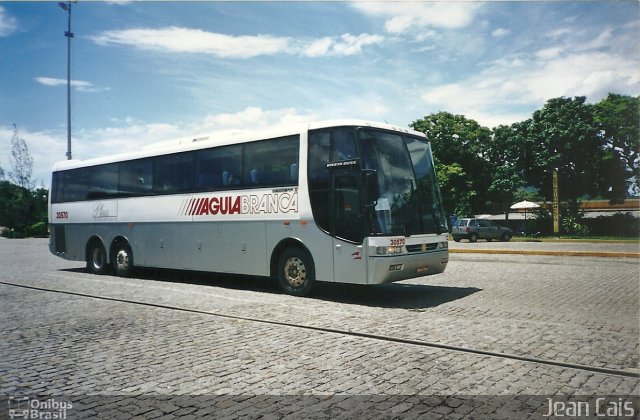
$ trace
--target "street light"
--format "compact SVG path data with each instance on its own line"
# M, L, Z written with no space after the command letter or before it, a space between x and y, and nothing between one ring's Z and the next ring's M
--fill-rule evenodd
M68 42L67 43L67 151L66 155L68 160L72 160L71 143L71 38L75 37L71 30L71 1L57 3L59 7L68 13L68 29L64 34L67 38Z

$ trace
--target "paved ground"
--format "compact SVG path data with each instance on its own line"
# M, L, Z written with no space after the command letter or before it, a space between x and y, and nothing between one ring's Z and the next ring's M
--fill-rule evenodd
M314 298L304 299L282 295L271 281L227 276L144 270L129 279L89 275L81 269L83 265L49 256L45 240L0 240L0 365L0 395L11 399L6 407L20 408L39 403L18 398L44 394L73 405L66 414L79 417L98 415L103 418L139 416L147 418L214 415L218 417L351 417L411 418L423 415L486 418L540 417L548 412L549 398L567 407L582 398L594 415L601 395L624 415L621 402L632 401L637 415L640 384L638 377L640 294L638 259L472 254L451 254L449 268L441 275L372 288L326 285L319 288ZM474 354L449 347L477 350Z
M488 242L484 240L479 240L475 243L469 243L466 239L459 242L450 241L449 244L450 249L475 250L481 250L486 249L490 250L503 249L513 250L532 251L575 252L582 252L627 253L640 253L640 242L616 242L612 241L592 242L558 242L552 241L528 242L512 241L507 243L498 241Z

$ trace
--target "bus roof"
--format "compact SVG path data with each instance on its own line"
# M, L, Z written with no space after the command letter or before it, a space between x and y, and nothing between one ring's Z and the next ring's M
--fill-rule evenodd
M313 122L287 124L259 130L242 129L218 131L208 134L186 137L151 144L143 147L137 151L118 154L84 160L67 160L56 162L53 167L53 171L117 162L173 153L234 144L239 144L252 141L281 137L296 134L310 130L344 126L359 126L376 128L400 132L416 136L427 137L424 133L384 123L355 119L338 119Z

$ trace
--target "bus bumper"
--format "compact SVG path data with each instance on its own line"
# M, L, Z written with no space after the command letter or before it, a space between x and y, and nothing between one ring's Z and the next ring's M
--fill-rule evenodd
M369 259L369 284L379 284L398 281L440 273L444 271L448 262L448 249L444 249L435 251L415 254L392 256L371 256Z

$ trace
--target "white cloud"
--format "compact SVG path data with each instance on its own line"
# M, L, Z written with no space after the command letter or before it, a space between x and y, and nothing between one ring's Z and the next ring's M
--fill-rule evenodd
M390 117L391 112L394 111L392 106L387 102L391 99L375 93L369 92L355 96L346 98L342 104L333 104L331 107L335 118L340 118L341 116L348 115L357 118L380 120L384 120Z
M502 111L516 107L528 106L534 111L549 99L561 96L586 96L593 102L600 100L610 92L640 92L640 76L637 71L638 61L620 54L597 52L581 52L565 55L538 52L528 57L518 57L522 64L516 72L506 59L497 61L483 71L458 82L434 87L424 92L421 97L426 103L469 116L477 115L481 123L488 125L498 123L512 123L520 119L509 120L508 115L504 115ZM520 117L517 113L509 112L514 117Z
M18 27L17 20L13 17L6 14L6 10L0 6L0 37L5 37L10 35L17 31Z
M637 40L626 31L606 29L591 33L584 29L571 30L565 27L543 35L546 47L526 53L521 51L510 55L506 55L492 62L483 64L482 69L456 81L434 86L422 92L421 99L431 106L470 116L476 115L480 122L487 125L516 122L519 110L529 111L527 119L534 110L539 108L549 99L562 96L587 96L590 102L596 102L604 98L609 92L636 95L640 92L640 58L637 54Z
M359 54L365 46L379 44L384 41L384 37L378 35L362 34L358 35L344 34L337 38L333 37L327 37L309 41L303 41L301 49L303 55L312 57L321 56L347 56Z
M295 39L288 37L279 37L267 35L243 36L234 36L194 29L175 27L169 27L160 29L149 29L145 28L110 31L104 32L90 38L96 43L103 46L112 45L119 45L130 46L141 50L158 51L173 53L186 53L209 54L224 58L251 58L264 55L287 54L303 55L312 57L321 56L346 56L361 53L364 46L382 43L384 38L380 36L365 34L356 35L344 34L339 37L327 37L316 39Z
M71 86L78 91L85 92L97 92L110 90L110 88L101 88L94 86L91 82L79 80L71 80ZM35 80L39 83L45 86L55 87L60 86L67 86L67 79L62 79L46 77L36 77Z
M161 29L147 29L143 28L104 32L100 35L92 37L93 41L100 45L124 45L133 46L139 49L171 52L200 53L214 54L221 57L238 58L248 58L257 56L274 54L286 50L289 44L289 38L282 38L263 35L253 36L243 36L237 37L221 34L208 32L201 30L176 27L169 27Z
M508 35L512 32L510 30L503 28L498 28L493 31L492 32L492 36L495 37L503 37Z
M563 51L563 47L552 47L548 48L542 49L535 53L536 57L537 57L543 60L546 60L558 58Z
M394 1L392 2L355 2L351 5L356 9L368 15L386 17L385 26L386 31L392 34L402 34L410 32L420 33L431 28L457 29L465 27L471 23L481 4L474 2L408 2Z
M207 115L204 119L201 128L209 131L249 129L261 129L265 128L312 121L318 119L317 115L311 114L301 114L292 108L288 108L276 110L264 110L259 107L248 107L236 113L224 113L211 115Z
M578 47L578 51L585 51L597 49L606 48L610 46L613 41L613 29L607 29L602 32L594 39Z
M563 38L574 33L574 29L567 27L563 27L565 28L561 28L553 30L546 34L546 37L550 38L553 40Z

